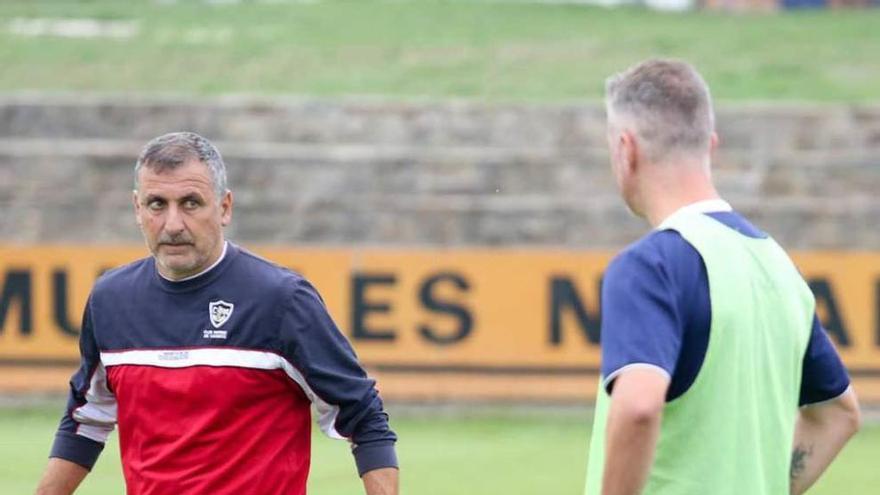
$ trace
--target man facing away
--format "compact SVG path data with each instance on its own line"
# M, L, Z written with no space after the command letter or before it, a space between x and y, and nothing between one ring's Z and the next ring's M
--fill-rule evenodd
M654 230L614 258L606 273L602 291L602 374L589 456L586 490L588 495L770 495L803 493L820 475L859 426L859 408L844 367L815 315L815 298L787 255L771 238L733 210L716 192L710 174L710 155L717 143L712 105L706 83L689 64L671 60L647 60L608 80L606 91L609 145L613 172L622 197L633 212L648 221Z
M133 200L136 217L152 256L111 271L97 281L86 304L80 341L81 367L72 379L68 407L62 418L38 495L72 494L94 464L108 435L117 423L127 492L132 495L305 494L310 461L310 405L317 407L321 429L331 437L349 439L367 495L397 494L398 480L395 440L373 381L367 377L350 346L331 319L317 291L301 276L264 260L225 240L223 230L232 220L233 195L227 188L225 164L215 146L195 133L173 133L156 138L145 147L136 164Z

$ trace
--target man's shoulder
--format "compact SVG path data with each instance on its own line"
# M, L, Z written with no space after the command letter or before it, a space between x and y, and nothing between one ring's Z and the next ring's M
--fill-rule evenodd
M658 263L676 265L683 263L690 267L694 261L703 259L697 250L676 228L661 228L653 230L621 251L612 263L632 264L634 262L647 263ZM768 234L753 225L746 217L735 211L722 211L702 214L706 217L715 221L727 228L751 238L768 238Z
M323 300L318 291L310 281L296 271L255 254L241 247L237 247L236 267L232 276L232 281L238 288L255 297L268 301L294 301L294 304L317 304L323 307Z
M281 265L258 255L242 247L237 245L239 272L248 274L248 279L272 288L280 286L296 285L305 281L304 277L293 269Z
M150 274L152 267L152 257L145 257L124 265L110 269L101 274L95 283L92 290L92 294L111 293L119 293L131 287L133 283Z
M669 267L684 263L690 263L695 259L700 259L699 253L677 231L669 229L663 229L652 231L622 250L612 261L609 267L609 271L621 271L639 268L658 268Z

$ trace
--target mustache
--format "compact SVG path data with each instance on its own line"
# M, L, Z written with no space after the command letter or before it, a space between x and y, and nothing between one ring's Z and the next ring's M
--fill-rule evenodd
M186 234L172 235L163 234L159 237L158 242L159 245L189 245L194 244L193 239Z

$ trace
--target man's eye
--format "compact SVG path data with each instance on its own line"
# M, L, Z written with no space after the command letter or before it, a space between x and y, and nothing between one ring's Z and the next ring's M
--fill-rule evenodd
M192 200L186 200L183 205L185 209L193 209L197 208L199 205L198 201Z
M158 200L153 200L149 202L148 201L147 207L152 210L157 210L161 209L164 205L162 201Z

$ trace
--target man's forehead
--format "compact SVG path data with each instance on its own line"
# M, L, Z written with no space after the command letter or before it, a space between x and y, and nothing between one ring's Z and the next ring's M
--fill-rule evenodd
M182 165L175 167L153 167L145 166L139 170L138 176L139 189L145 192L151 190L168 190L187 189L201 191L213 189L213 183L207 166L198 161L190 161Z

